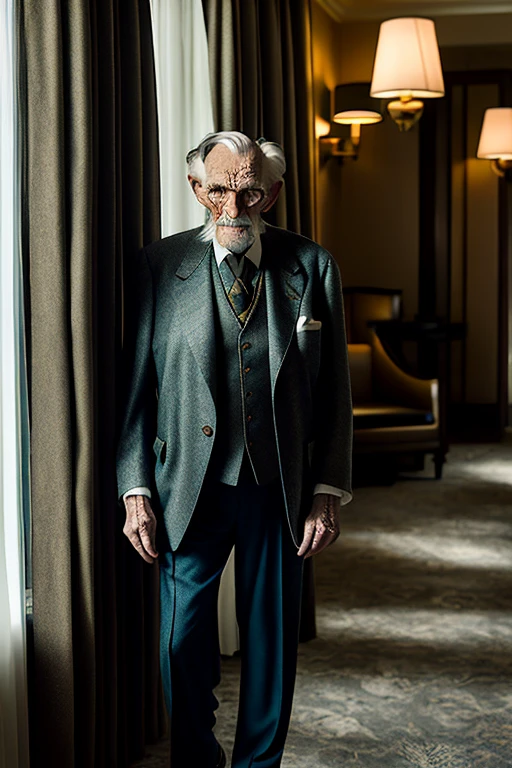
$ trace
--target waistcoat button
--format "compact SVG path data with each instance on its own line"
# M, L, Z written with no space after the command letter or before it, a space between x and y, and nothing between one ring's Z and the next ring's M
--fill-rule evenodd
M250 372L251 368L248 366L244 368L244 372L246 373Z
M245 342L242 346L242 350L246 350L250 348L251 346L252 345L248 342Z
M202 430L205 435L209 437L213 435L213 430L211 426L207 425L206 425L204 426L203 426Z

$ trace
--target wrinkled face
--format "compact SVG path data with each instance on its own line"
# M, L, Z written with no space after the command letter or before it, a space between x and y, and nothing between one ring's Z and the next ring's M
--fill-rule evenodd
M258 229L259 219L262 210L267 210L273 202L262 186L262 154L256 149L248 155L239 156L224 145L218 144L209 153L204 162L206 177L204 184L196 179L189 178L198 199L210 212L216 227L216 236L218 243L234 253L244 252L254 243Z

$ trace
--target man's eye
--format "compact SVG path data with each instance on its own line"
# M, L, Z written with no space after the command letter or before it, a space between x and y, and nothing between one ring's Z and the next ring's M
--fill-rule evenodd
M250 207L258 203L262 198L263 194L261 190L256 190L250 189L252 190L246 190L244 194L244 199L246 206Z
M209 191L208 195L212 202L216 202L221 201L224 195L224 190L220 188L214 188Z

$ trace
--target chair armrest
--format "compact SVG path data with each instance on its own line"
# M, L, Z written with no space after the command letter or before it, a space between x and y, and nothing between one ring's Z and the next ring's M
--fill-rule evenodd
M431 411L437 424L439 420L439 387L437 379L422 379L414 376L404 371L389 357L376 333L372 330L372 366L375 395L386 402L392 402L402 406Z

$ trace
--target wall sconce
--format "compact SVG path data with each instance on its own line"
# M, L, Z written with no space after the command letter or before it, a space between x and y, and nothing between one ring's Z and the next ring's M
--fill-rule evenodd
M429 19L413 17L391 19L382 23L380 27L370 92L371 97L397 99L388 104L389 114L401 131L407 131L419 120L423 112L423 103L421 99L443 97L445 92L439 51L434 22Z
M477 152L477 158L492 160L491 167L498 176L512 181L512 108L490 108L485 110L480 136Z
M381 122L383 118L382 107L369 96L368 83L353 83L336 86L334 97L334 114L330 126L329 134L320 137L320 141L330 145L330 155L341 158L350 157L357 159L361 133L361 125L367 125ZM340 126L350 125L350 137L346 137L346 130Z

